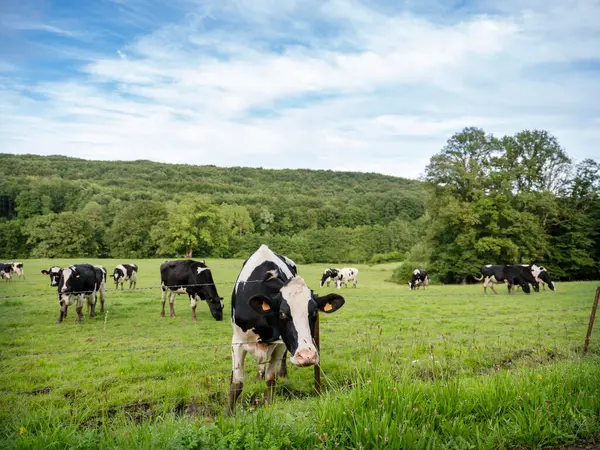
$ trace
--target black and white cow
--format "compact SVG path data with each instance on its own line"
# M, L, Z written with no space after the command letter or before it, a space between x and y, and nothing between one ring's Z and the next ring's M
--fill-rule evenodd
M171 291L169 299L170 307L170 316L175 317L174 303L176 294L187 294L189 297L193 320L197 321L196 312L196 308L198 299L206 301L212 315L217 321L221 321L223 317L223 298L219 296L212 275L211 271L206 265L204 261L197 261L189 259L182 260L168 261L160 265L161 277L162 299L162 309L161 316L165 318L165 306L168 289Z
M18 276L19 280L21 278L25 279L24 270L24 266L22 262L11 262L8 264L11 264L13 268L13 273Z
M12 279L13 266L12 263L0 263L0 279L4 279L7 281L11 281Z
M41 273L49 276L51 284L49 285L54 286L58 286L62 270L59 266L54 266L47 270L42 270Z
M135 288L137 281L138 266L135 264L120 264L115 267L113 274L113 277L116 284L116 288L117 290L120 282L121 286L122 291L123 290L125 281L129 281L129 289Z
M527 295L531 292L529 284L532 284L537 291L537 283L528 267L509 265L485 265L480 269L481 277L473 277L479 281L483 280L484 292L487 296L487 287L491 287L492 291L497 294L494 287L494 284L501 283L505 283L508 285L509 293L510 294L513 287L520 286Z
M324 270L322 277L320 283L321 288L324 284L326 284L328 288L330 286L330 282L332 281L336 282L337 279L339 274L339 269L335 268L328 268Z
M354 288L356 288L357 282L358 273L358 269L354 268L339 268L338 271L338 275L336 281L336 285L338 289L342 287L342 284L345 288L351 282Z
M413 272L410 281L408 284L410 289L413 290L417 289L422 285L424 289L428 286L429 282L428 274L425 270L416 268Z
M62 269L58 285L58 293L60 309L60 315L56 323L62 322L67 315L68 306L72 305L76 299L77 322L82 322L83 318L83 303L86 296L90 307L90 318L95 317L96 295L101 288L105 277L101 268L93 266L89 264L76 264Z
M557 290L556 289L555 285L551 279L547 270L543 266L539 266L535 264L527 265L523 264L520 266L526 267L530 267L532 275L533 275L537 283L542 286L545 291L545 285L547 284L549 288L553 291Z
M282 358L287 349L290 353L291 364L302 367L319 364L319 356L313 338L315 324L319 310L328 313L334 312L343 306L344 298L334 293L321 297L312 292L301 277L294 274L286 263L263 244L244 264L235 284L232 295L232 374L227 413L233 413L236 401L243 389L244 373L244 358L249 351L260 365L268 362L266 377L267 388L266 397L267 404L271 403L278 374L280 370Z

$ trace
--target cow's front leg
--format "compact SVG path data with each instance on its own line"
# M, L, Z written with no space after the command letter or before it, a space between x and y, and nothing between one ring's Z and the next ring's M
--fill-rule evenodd
M82 313L85 294L78 294L77 297L76 309L77 315L76 322L80 322L79 323L83 322L83 313Z
M287 350L285 350L283 355L281 359L281 366L279 372L279 378L287 378L287 366L286 362L287 356Z
M96 317L95 316L96 296L96 292L92 292L89 297L89 299L88 301L90 305L90 313L89 317L92 318Z
M197 321L196 312L197 303L197 299L195 295L191 295L191 293L189 296L190 300L190 304L192 311L192 317L193 321Z
M170 316L171 318L175 318L176 317L174 308L175 296L178 295L174 292L173 291L170 295L169 301L170 305Z
M282 363L282 359L286 352L286 348L284 344L280 344L275 346L271 355L266 375L266 386L267 384L265 403L269 406L272 402L276 385L276 381L281 368Z
M61 300L59 304L60 308L60 313L59 317L56 322L56 323L60 323L65 319L67 314L67 310L68 306L67 306L66 302L62 301Z
M233 415L235 411L235 405L238 398L242 392L244 379L244 360L247 352L243 344L236 342L232 342L232 373L230 385L230 390L228 400L228 405L226 411L225 410L226 415Z

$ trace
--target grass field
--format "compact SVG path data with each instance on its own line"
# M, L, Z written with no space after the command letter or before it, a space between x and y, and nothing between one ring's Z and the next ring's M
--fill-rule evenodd
M482 286L432 286L424 292L386 282L395 265L359 266L358 288L342 289L347 303L338 313L320 316L323 395L313 395L313 369L298 369L288 363L289 378L279 381L276 403L268 410L260 406L265 383L256 379L256 364L247 356L246 382L235 419L221 417L229 387L231 327L229 319L231 288L241 266L242 260L208 260L220 295L225 298L225 320L216 323L205 304L198 304L198 321L194 324L186 296L176 297L176 318L161 318L159 260L123 261L91 259L84 261L104 265L110 273L118 262L136 262L140 267L137 291L116 291L109 279L105 314L76 325L73 306L65 323L54 324L59 314L56 292L39 270L84 260L25 260L26 279L0 283L0 446L10 448L491 448L553 447L597 438L600 427L600 328L595 331L589 356L582 357L581 351L597 282L557 283L557 291L508 296L503 285L497 289L502 295L484 297ZM318 287L324 265L299 266L300 273L319 294L336 290Z

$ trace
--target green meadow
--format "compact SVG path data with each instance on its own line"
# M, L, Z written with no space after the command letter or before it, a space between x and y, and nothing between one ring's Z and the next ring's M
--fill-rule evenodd
M159 260L25 260L26 280L0 281L0 448L179 448L183 449L376 448L554 448L600 438L600 393L599 322L587 356L582 349L597 282L557 283L557 292L508 295L505 286L496 287L500 295L484 296L481 285L432 285L426 290L410 291L407 286L387 282L397 264L359 265L358 288L341 288L347 303L337 313L320 315L322 394L315 396L313 369L288 366L288 378L279 380L275 404L266 409L262 404L265 382L256 378L256 363L247 355L245 387L234 418L223 417L231 370L230 297L242 260L207 259L220 295L225 298L224 321L216 322L203 302L197 307L198 321L193 323L187 296L176 296L176 318L161 318ZM40 270L79 262L103 264L110 274L117 263L134 262L140 266L136 290L116 290L108 279L105 312L76 324L74 306L63 324L54 323L59 315L56 291ZM299 265L299 273L317 293L334 292L336 287L318 287L324 264Z

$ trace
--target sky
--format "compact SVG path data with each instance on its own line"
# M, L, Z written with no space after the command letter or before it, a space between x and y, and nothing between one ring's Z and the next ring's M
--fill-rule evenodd
M21 0L0 2L0 153L61 155L100 160L146 160L203 165L323 169L374 172L410 178L421 177L430 157L440 151L452 134L472 125L499 136L527 129L544 129L555 135L575 161L600 156L600 0L364 0Z

